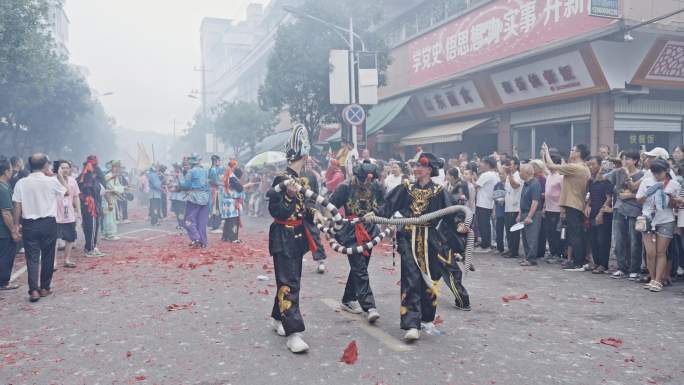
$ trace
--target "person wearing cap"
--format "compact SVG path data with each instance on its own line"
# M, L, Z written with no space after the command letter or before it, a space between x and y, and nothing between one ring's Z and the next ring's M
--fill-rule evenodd
M547 144L543 142L542 149L542 155L547 168L552 171L557 171L564 176L561 189L560 205L564 210L567 227L567 240L572 249L573 259L564 263L562 267L568 271L584 271L586 252L586 244L583 230L585 219L584 213L587 185L590 178L590 171L584 162L589 157L589 152L586 146L582 144L575 145L572 149L567 163L558 165L552 161Z
M309 347L300 334L306 330L300 308L300 287L303 257L308 251L316 253L318 246L312 235L312 228L314 228L314 210L310 209L306 198L294 185L288 185L287 189L278 191L274 188L289 179L301 184L301 173L310 151L310 145L307 128L300 124L295 124L291 131L285 149L288 166L285 171L276 175L268 194L268 209L273 221L269 229L269 252L273 258L276 287L274 302L271 313L271 326L278 335L287 337L286 345L292 353L302 353L308 351Z
M102 186L106 185L104 174L99 166L98 158L94 154L87 157L80 175L77 180L80 193L82 220L82 226L84 234L85 244L85 257L101 257L105 255L97 247L99 231L101 225L102 205L102 197L101 192Z
M104 240L113 241L121 240L117 235L118 231L116 219L117 205L119 198L123 196L124 188L119 182L118 175L121 164L119 160L114 160L107 163L107 170L105 174L105 198L102 202L102 232Z
M187 158L190 169L186 174L184 179L180 181L179 186L181 190L187 192L188 199L186 203L186 212L185 219L186 229L191 242L190 246L197 248L206 248L208 245L207 228L207 224L209 217L209 205L211 196L207 170L202 167L201 163L201 159L198 155L194 154Z
M646 220L646 230L643 234L643 242L646 255L646 263L650 280L644 287L653 292L658 292L662 291L664 284L669 281L670 271L668 260L667 250L674 234L676 223L673 208L682 204L682 200L679 197L681 187L677 181L671 178L669 165L667 161L658 157L649 161L649 166L652 176L643 180L636 195L636 200L643 204L642 213Z
M410 342L419 339L421 327L427 330L433 329L438 300L438 286L443 270L438 256L445 253L437 228L440 219L452 223L454 218L445 217L420 225L409 225L398 228L396 236L398 251L401 257L401 288L400 327L406 331L404 339ZM434 183L430 178L439 175L438 170L442 166L437 158L432 154L423 152L419 157L414 168L415 182L405 182L392 190L385 198L385 203L368 215L375 215L386 218L392 217L397 211L404 217L418 217L447 207L451 203L443 187Z
M380 169L369 161L361 163L354 167L352 179L338 186L330 199L331 203L339 208L344 208L345 215L349 219L362 217L377 208L383 203L384 191L377 181ZM362 254L356 253L347 255L350 269L341 304L341 309L354 314L366 313L366 317L369 323L374 323L380 316L376 308L375 300L371 289L368 271L368 267L372 251L368 251ZM354 247L368 242L381 233L378 225L359 222L355 224L346 223L342 229L335 234L335 239L342 245L346 247Z

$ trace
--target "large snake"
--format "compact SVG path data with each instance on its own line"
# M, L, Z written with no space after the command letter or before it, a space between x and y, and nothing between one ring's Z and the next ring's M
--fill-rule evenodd
M469 230L466 243L464 262L466 270L474 271L474 266L472 260L475 238L471 227L473 216L469 208L461 205L450 206L418 217L402 218L386 218L374 216L368 216L351 219L344 219L336 207L324 197L298 183L293 179L287 179L274 187L275 191L279 193L287 190L288 186L292 185L308 199L313 200L327 211L331 217L332 227L324 224L317 224L319 230L333 236L347 223L354 225L360 222L391 226L418 225L428 223L437 219L460 212L465 214L465 224ZM370 250L381 242L389 234L391 229L387 228L369 242L353 247L347 247L340 245L332 236L330 240L330 246L337 252L344 254L362 253Z

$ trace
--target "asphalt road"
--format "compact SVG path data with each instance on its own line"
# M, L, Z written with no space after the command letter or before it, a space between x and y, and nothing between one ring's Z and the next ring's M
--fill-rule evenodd
M268 323L274 292L272 265L267 249L267 220L246 220L242 245L222 244L217 235L211 235L211 247L205 251L189 250L186 239L175 231L170 220L161 227L149 228L139 215L137 223L119 227L124 238L117 242L101 242L101 249L109 255L99 259L76 258L78 268L71 270L62 268L54 274L53 295L34 304L28 303L21 257L15 269L19 290L0 293L0 384L404 384L505 385L684 384L684 299L681 282L661 293L651 293L632 282L584 273L569 273L549 265L527 268L493 255L476 254L477 272L467 274L465 284L471 292L472 312L454 310L450 293L444 288L438 310L442 335L426 335L414 345L403 344L399 327L399 269L393 267L389 246L375 251L371 266L371 282L382 317L375 326L369 326L362 318L337 311L348 269L346 258L330 253L327 274L319 275L311 258L307 256L303 276L302 307L307 327L305 338L312 348L306 355L292 355L285 346L285 340L269 330ZM351 365L339 361L349 342L357 341L358 361ZM528 294L527 300L502 301L502 296ZM599 342L610 337L623 342L618 348ZM257 280L260 275L268 276L268 281Z

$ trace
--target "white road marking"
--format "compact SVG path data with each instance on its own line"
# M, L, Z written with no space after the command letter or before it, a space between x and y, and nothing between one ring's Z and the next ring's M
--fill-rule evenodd
M340 312L343 316L349 319L355 320L360 328L372 337L373 337L393 351L400 352L407 352L413 350L413 348L400 341L382 330L376 326L369 325L362 317L341 311ZM339 302L329 298L320 299L325 305L334 310L339 310Z
M25 271L26 273L27 267L25 266L23 266L20 268L15 272L11 275L10 280L9 282L11 283L21 276Z

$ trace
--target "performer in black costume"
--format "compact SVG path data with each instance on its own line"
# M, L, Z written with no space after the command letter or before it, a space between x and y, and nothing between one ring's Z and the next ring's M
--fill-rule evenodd
M305 328L299 305L299 295L303 255L309 251L316 252L317 246L311 231L316 228L314 224L314 211L307 206L305 197L290 185L286 191L278 192L273 188L267 193L269 211L274 220L270 227L269 236L269 251L273 258L277 289L272 314L274 330L280 335L287 336L287 347L294 353L302 353L310 348L302 339L300 334ZM298 183L302 183L299 175L310 150L307 128L298 123L293 129L286 147L286 153L289 168L275 177L272 188L287 179L295 179Z
M419 340L421 325L427 329L434 328L433 322L436 315L439 281L443 274L445 258L439 258L447 254L454 240L444 236L456 231L454 216L447 216L423 225L411 225L399 227L396 234L398 250L401 256L401 328L407 331L404 337L407 341ZM431 153L422 153L413 171L417 182L405 182L389 192L383 205L375 211L375 215L388 218L398 211L404 217L416 217L442 209L450 205L450 199L443 187L432 182L431 177L438 175L438 171L442 166L440 161ZM438 231L437 225L441 222L445 224L442 231Z
M366 161L354 167L352 179L338 186L329 201L338 208L344 207L345 216L350 219L361 217L378 208L384 201L384 191L377 181L379 174L378 166ZM348 255L350 270L342 300L341 309L356 314L367 313L367 318L370 323L374 323L380 316L376 308L375 301L369 282L368 267L371 255L371 250L362 254L356 253ZM342 245L350 247L365 243L380 234L380 230L377 225L358 223L354 224L346 223L342 229L336 234L335 239Z
M309 230L316 244L316 251L312 251L312 259L318 263L315 271L320 274L324 274L326 270L325 261L328 257L325 253L325 249L321 241L321 236L320 231L316 226ZM318 180L315 173L307 167L307 162L305 162L302 171L299 173L300 177L301 185L313 191L317 194L320 194ZM307 201L307 208L311 209L315 208L315 204Z
M438 256L442 266L442 278L447 286L454 296L455 300L454 305L458 310L471 311L469 293L462 283L463 273L458 264L459 256L463 257L465 254L467 236L469 229L465 222L465 215L457 212L452 219L441 221L437 229L442 239L443 251Z

